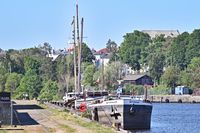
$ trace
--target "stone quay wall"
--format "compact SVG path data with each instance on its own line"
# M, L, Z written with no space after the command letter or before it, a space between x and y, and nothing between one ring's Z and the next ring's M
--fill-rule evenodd
M149 95L148 98L149 101L153 102L157 102L170 103L200 103L200 96L184 95Z

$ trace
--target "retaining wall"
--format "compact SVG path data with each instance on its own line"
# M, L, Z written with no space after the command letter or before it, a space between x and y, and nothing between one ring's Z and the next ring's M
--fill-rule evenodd
M200 96L183 95L182 95L149 95L148 98L149 101L154 102L173 102L177 103L175 102L191 103L200 103Z

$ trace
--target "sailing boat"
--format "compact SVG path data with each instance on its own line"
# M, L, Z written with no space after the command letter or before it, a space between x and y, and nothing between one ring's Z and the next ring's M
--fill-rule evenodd
M81 60L83 37L83 23L84 19L82 17L81 22L81 37L79 37L79 20L78 7L78 3L76 3L76 16L77 17L73 16L73 20L71 24L72 26L73 24L73 32L72 30L73 36L73 41L74 47L73 51L74 59L74 75L75 79L74 84L74 92L70 92L70 93L67 92L63 98L64 101L66 106L74 104L74 107L75 109L79 109L81 104L83 104L86 106L92 103L93 101L98 100L102 100L104 96L106 96L109 94L106 92L96 92L98 93L92 92L87 92L86 95L81 85ZM98 95L95 94L99 93L98 94ZM77 73L78 71L78 75Z
M75 88L74 93L71 94L72 97L69 99L67 99L67 94L65 98L69 101L71 100L75 103L74 108L77 109L82 109L79 111L86 111L86 108L91 111L92 117L93 115L93 120L95 120L99 122L107 125L116 124L116 123L123 129L127 130L146 129L150 129L151 125L152 104L144 101L135 99L130 97L122 98L122 97L118 99L108 100L103 96L93 97L81 97L81 94L83 94L81 87L80 66L81 68L81 49L83 34L83 20L82 18L81 27L82 31L81 32L81 39L79 38L78 9L78 3L76 6L76 17L77 27L75 24L75 17L73 17L73 21L74 31L73 29L74 37L74 62ZM76 65L76 41L78 45L78 77L77 79L76 76L76 70L77 72ZM75 37L75 28L77 28L77 40ZM78 82L77 81L78 78Z

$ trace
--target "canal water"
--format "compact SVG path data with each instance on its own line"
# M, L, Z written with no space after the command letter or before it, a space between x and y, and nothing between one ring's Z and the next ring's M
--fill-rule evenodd
M154 103L153 106L152 118L151 123L151 129L146 131L136 131L132 133L200 133L200 104L187 104L181 103L183 104L177 103Z

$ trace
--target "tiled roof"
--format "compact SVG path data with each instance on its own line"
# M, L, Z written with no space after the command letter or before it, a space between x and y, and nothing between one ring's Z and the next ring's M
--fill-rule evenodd
M110 51L106 48L104 48L100 50L93 54L99 55L104 54L110 53L108 52Z
M148 35L152 38L156 38L154 37L158 36L162 34L166 36L164 37L168 37L168 36L172 37L176 37L180 34L178 30L142 30L143 34L144 33L150 34Z
M136 75L127 75L126 78L125 76L123 80L133 80L134 81L141 78L147 74L136 74L138 75L134 74Z

